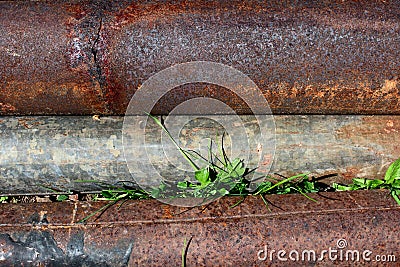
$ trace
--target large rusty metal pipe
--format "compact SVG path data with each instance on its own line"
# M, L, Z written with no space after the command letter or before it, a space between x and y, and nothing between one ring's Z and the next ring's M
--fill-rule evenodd
M89 191L102 189L91 184L74 182L78 180L96 180L111 183L124 180L150 179L143 168L146 164L150 164L142 154L146 152L162 151L163 145L160 141L161 133L157 125L149 124L150 131L146 135L147 142L143 146L134 148L134 156L139 159L142 167L129 172L125 159L122 138L123 117L102 117L94 119L88 116L48 116L36 117L0 117L0 138L1 142L0 157L0 194L34 193L47 192L49 187L63 191L75 190L82 191ZM311 115L303 116L281 115L274 116L276 127L275 135L276 139L275 157L269 159L272 163L271 172L287 176L307 172L320 176L337 173L335 181L349 183L355 176L369 178L382 177L391 162L398 158L400 148L394 144L400 143L400 118L396 116L375 116ZM196 151L203 138L214 137L216 129L214 125L198 121L181 130L181 137L187 145ZM168 179L177 172L170 173L178 161L168 158L163 153L158 156L168 164L160 166L160 172ZM241 128L235 127L229 136L241 136ZM135 135L143 135L143 131L138 124L133 130ZM250 125L255 122L248 118L245 124ZM254 131L248 134L250 142L253 138ZM247 143L246 139L239 139L239 143ZM251 155L256 155L258 151L249 151ZM201 133L206 129L213 129L210 131ZM329 184L333 179L324 181ZM148 118L143 116L142 122ZM156 167L158 162L152 162ZM246 160L246 164L252 163ZM244 153L239 156L243 158Z
M123 115L130 99L139 86L152 75L174 64L191 61L204 60L222 63L233 67L248 75L260 88L267 99L274 113L345 114L400 114L399 86L400 52L400 1L181 1L70 1L0 1L0 115L33 115L94 114ZM200 84L177 88L161 99L154 109L154 113L165 114L178 104L193 96L210 96L221 100L242 114L250 113L248 107L228 90L211 85Z
M207 206L189 209L165 205L153 200L145 201L128 201L121 205L115 205L99 216L92 217L87 224L76 223L107 203L79 202L14 204L0 205L0 266L7 266L145 266L181 266L182 251L187 246L186 260L187 266L357 266L365 265L376 266L398 266L400 248L398 244L400 208L390 196L388 191L374 191L310 194L319 202L313 202L300 195L278 195L266 197L270 202L268 210L261 198L250 197L237 207L231 208L241 198L223 198Z

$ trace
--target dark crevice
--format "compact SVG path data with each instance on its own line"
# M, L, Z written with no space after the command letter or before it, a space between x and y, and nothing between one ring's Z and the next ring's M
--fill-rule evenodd
M91 53L93 57L94 69L93 71L95 80L99 83L100 90L103 103L105 103L106 113L109 113L109 107L108 103L104 97L104 89L106 85L106 80L103 74L101 63L100 50L100 44L101 32L103 25L103 19L104 18L100 17L99 24L99 26L96 33L95 38L91 46Z
M102 28L103 20L104 19L100 18L99 25L96 35L96 37L91 47L91 52L94 58L94 62L97 67L98 65L98 60L97 56L99 51L98 50L97 46L99 43L101 30ZM100 76L101 74L101 69L98 71L97 72Z

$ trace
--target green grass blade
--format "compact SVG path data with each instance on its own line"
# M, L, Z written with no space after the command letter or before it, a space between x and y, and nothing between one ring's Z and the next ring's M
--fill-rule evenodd
M156 122L156 124L160 126L162 130L166 133L169 138L180 152L182 155L188 162L195 171L199 170L199 168L193 161L187 153L186 151L181 148L172 136L168 130L161 122L159 119L149 113L145 113Z
M305 197L310 200L314 202L318 202L318 201L312 198L305 193L300 190L300 189L293 187L291 187L292 189L298 192Z
M77 222L78 223L84 223L90 218L99 213L101 214L103 212L110 207L116 203L118 202L116 201L112 201L114 202L111 202L105 205L99 209L95 211L89 215L82 219Z
M243 202L245 200L246 196L242 195L241 194L242 198L240 200L228 208L233 208L237 206Z
M269 205L267 201L262 194L260 196L264 203L269 212L271 212L271 208L270 210Z
M266 192L271 190L281 185L296 179L300 177L305 177L309 174L299 174L285 179L278 182L271 186L267 188L264 187L258 190L254 195L257 195L261 193L266 193Z

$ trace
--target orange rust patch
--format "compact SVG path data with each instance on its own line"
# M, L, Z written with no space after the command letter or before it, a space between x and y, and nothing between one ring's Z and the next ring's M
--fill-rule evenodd
M34 113L39 114L52 112L65 114L74 113L104 113L106 109L104 101L102 101L101 90L95 86L92 86L89 82L80 84L79 83L71 82L61 84L57 84L50 82L36 82L28 84L23 82L15 81L10 81L0 94L0 98L4 99L7 103L0 103L0 111L9 114L23 113L25 114Z
M397 79L393 79L391 80L385 80L385 81L382 87L382 92L385 93L389 93L394 90L396 90L398 82Z
M272 156L274 155L269 154L268 155L264 155L262 161L259 166L258 171L260 172L264 172L268 171L271 163L273 159Z
M12 105L5 103L1 103L0 101L0 112L12 112L16 110L16 108Z
M342 173L341 172L341 176L346 180L349 180L350 181L360 173L360 170L356 168L346 168L346 172Z
M338 138L347 139L355 144L377 150L377 152L383 156L387 156L395 158L399 157L400 153L400 117L398 116L377 117L373 116L367 116L357 123L347 125L336 131Z
M162 207L163 213L163 218L165 218L169 219L173 218L173 214L170 208L171 207L167 205L163 205Z

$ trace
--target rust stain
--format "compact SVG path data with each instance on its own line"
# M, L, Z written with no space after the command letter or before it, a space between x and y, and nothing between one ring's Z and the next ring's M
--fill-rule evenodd
M350 183L353 178L358 177L359 173L360 175L360 169L358 168L352 167L350 168L346 168L345 172L342 172L341 175L344 179L346 182Z
M389 93L394 93L398 94L399 93L397 89L398 89L397 84L398 86L398 81L397 76L396 78L389 80L385 80L384 83L382 87L382 92L386 94ZM395 90L397 91L394 91ZM393 91L395 92L392 92Z
M381 117L368 116L363 118L362 121L354 124L347 125L336 131L338 138L349 140L355 144L376 150L379 155L395 159L400 156L400 118L397 116L393 116Z
M68 83L56 84L52 82L40 82L30 83L13 81L8 83L7 87L4 87L0 95L8 104L3 105L0 102L0 111L6 113L24 114L28 113L20 111L29 110L29 114L58 114L105 113L105 105L99 98L95 88L90 83L86 84L80 84L76 82Z
M373 12L366 10L364 14L363 18L356 17L356 13L354 16L335 13L332 9L326 9L321 11L318 15L310 12L309 15L313 17L321 23L323 23L328 26L337 29L357 30L388 31L392 30L399 31L400 29L397 18L386 13L387 14L379 14L380 12L376 10ZM374 17L381 16L389 16L390 18L386 20L375 20ZM362 6L367 10L368 3L364 1ZM336 14L336 16L331 16L332 12Z
M11 113L15 111L16 111L15 105L14 107L13 105L6 103L1 103L0 101L0 112L5 113Z
M163 218L165 218L170 219L174 217L174 215L170 208L171 207L167 205L163 205L162 207L163 213Z
M27 122L29 119L18 119L18 123L22 126L27 129L30 129L30 127Z
M271 163L273 162L273 155L269 155L264 155L261 162L258 167L257 171L261 172L265 172L269 171Z
M218 5L224 4L215 2L211 3L207 3L200 1L196 1L192 2L188 1L175 2L155 3L144 3L136 2L128 5L116 13L117 14L112 14L115 19L111 25L110 28L114 30L118 30L133 23L143 22L148 23L149 27L153 26L154 22L162 20L168 20L181 14L197 14L201 13L201 9L207 8L219 9ZM231 3L234 5L236 3Z
M88 23L91 18L86 4L75 4L46 2L37 2L13 3L2 1L0 9L0 18L5 21L1 40L10 44L8 49L15 54L19 53L17 57L6 57L4 61L0 63L0 73L1 77L0 86L0 110L3 115L60 114L77 114L106 113L106 105L102 98L101 91L96 83L97 76L93 74L93 64L91 52L93 45L93 38L97 30L96 26ZM4 51L1 47L0 52Z

